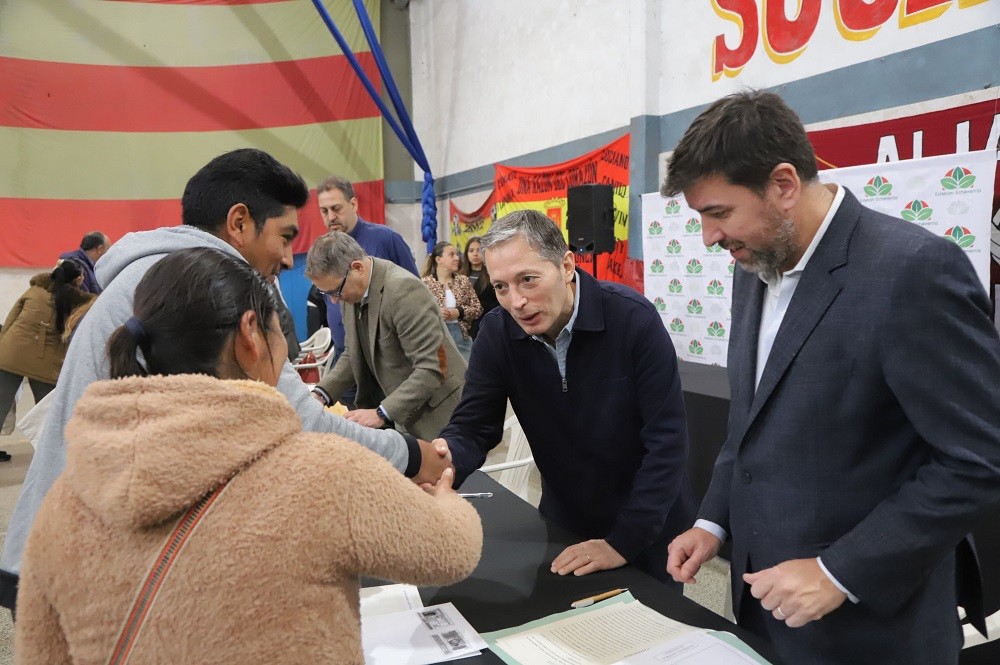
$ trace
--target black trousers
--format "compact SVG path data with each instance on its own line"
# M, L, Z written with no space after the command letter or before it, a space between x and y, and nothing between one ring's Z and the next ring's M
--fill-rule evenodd
M0 569L0 606L4 607L11 610L12 617L16 619L16 603L19 579L19 576Z
M0 415L0 423L5 418L12 408L17 391L25 377L5 370L0 369ZM45 382L34 379L28 379L36 404L55 388L55 384Z

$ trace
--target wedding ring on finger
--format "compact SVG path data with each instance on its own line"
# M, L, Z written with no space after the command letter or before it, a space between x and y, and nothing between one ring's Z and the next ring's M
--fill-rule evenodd
M782 620L786 619L788 618L786 614L782 611L781 607L779 606L776 610L776 611Z
M588 563L592 562L592 559L590 554L589 553L585 553L586 558L587 556Z

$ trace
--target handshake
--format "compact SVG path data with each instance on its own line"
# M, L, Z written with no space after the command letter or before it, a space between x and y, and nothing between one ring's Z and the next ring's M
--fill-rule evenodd
M451 479L455 478L451 455L446 440L439 438L430 442L417 438L421 456L421 462L418 473L411 479L426 490L438 483L446 469L452 469ZM348 410L338 403L331 405L326 393L313 387L311 396L337 415L366 427L381 428L393 425L379 408ZM450 489L451 480L448 484Z
M454 494L452 487L455 473L450 452L447 443L444 439L439 438L429 442L421 439L417 439L421 453L421 465L417 475L412 478L423 490L435 496L449 493Z
M439 438L429 442L422 439L417 440L420 448L421 456L421 463L419 471L411 480L421 486L436 484L446 469L453 469L452 458L447 442L443 439Z

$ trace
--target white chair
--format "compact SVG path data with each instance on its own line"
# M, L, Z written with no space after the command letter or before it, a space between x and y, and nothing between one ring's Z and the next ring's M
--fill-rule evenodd
M329 349L332 341L332 333L329 327L323 326L317 330L314 334L300 344L300 351L298 357L300 361L307 353L311 352L318 358Z
M497 473L495 477L498 482L523 500L528 501L527 491L529 474L533 466L533 458L530 453L530 446L515 415L504 422L504 430L509 432L509 444L506 462L480 467L484 473Z

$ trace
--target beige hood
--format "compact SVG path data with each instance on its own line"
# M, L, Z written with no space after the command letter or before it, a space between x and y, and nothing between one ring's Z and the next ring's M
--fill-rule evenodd
M281 393L257 381L227 381L199 375L180 375L167 377L131 378L97 382L89 386L77 404L67 428L67 461L65 473L75 493L101 518L113 526L135 529L159 523L178 515L201 497L287 437L301 431L300 418Z

